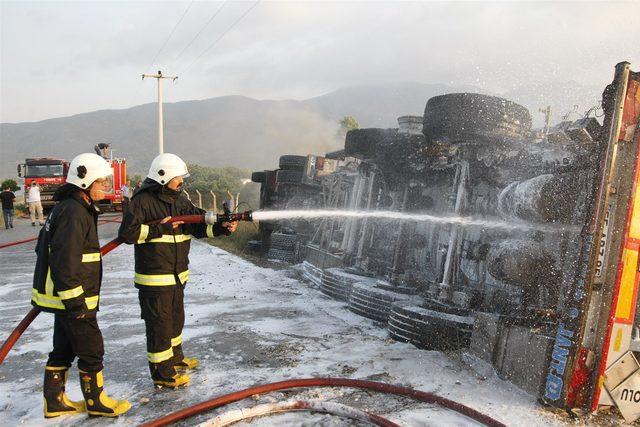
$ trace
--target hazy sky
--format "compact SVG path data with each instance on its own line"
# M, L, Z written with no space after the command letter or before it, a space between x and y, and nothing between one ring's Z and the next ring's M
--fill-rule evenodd
M263 98L307 98L353 84L405 81L432 83L472 84L493 92L506 92L527 82L549 83L573 81L581 85L602 87L611 80L614 63L628 59L636 70L640 69L640 2L500 2L291 2L262 0L220 40L220 36L253 5L256 1L198 2L107 1L56 2L1 1L0 6L1 19L0 92L0 122L33 121L102 109L123 108L156 100L155 81L141 81L140 74L161 69L165 75L179 74L177 83L165 83L167 102L234 94ZM222 5L215 19L196 36ZM160 50L174 28L174 33L164 48Z

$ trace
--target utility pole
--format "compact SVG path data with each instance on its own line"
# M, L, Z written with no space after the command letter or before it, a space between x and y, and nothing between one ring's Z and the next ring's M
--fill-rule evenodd
M162 79L170 79L174 81L179 77L175 76L163 76L160 70L155 74L142 74L142 81L146 77L153 78L157 78L158 89L157 87L158 95L158 135L159 153L162 154L164 153L163 133L163 109L162 86Z
M542 138L543 142L546 142L548 133L549 133L549 127L551 115L551 106L547 106L544 108L539 108L539 112L544 114L545 116L545 123L543 132L543 136Z

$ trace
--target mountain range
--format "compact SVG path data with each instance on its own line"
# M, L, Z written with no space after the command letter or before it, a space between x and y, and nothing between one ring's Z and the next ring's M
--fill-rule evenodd
M324 95L304 100L260 100L242 96L225 96L207 99L166 103L164 107L164 137L165 151L181 155L187 162L210 166L234 166L255 170L275 168L281 154L320 154L342 148L344 135L340 134L338 121L346 115L354 116L362 127L397 127L397 117L404 115L422 115L427 100L432 96L462 91L479 92L476 87L404 82L346 87ZM34 122L0 123L0 178L15 177L16 165L28 157L60 157L69 159L79 152L92 152L95 144L101 142L111 143L116 157L127 157L129 172L144 173L157 151L157 104L151 103L118 110L103 110ZM500 95L529 107L536 126L541 126L543 117L536 109L551 104L555 120L578 104L581 114L598 100L604 87L591 87L571 82L548 85L533 82Z

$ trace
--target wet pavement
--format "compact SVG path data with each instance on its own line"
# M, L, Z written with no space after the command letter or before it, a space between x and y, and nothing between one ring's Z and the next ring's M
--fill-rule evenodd
M154 389L149 378L146 357L144 325L140 319L137 292L133 285L133 248L124 244L105 257L103 282L99 320L105 340L105 384L109 395L129 398L134 406L130 412L116 420L88 419L83 415L44 421L42 414L41 385L44 364L51 347L52 315L40 314L0 367L0 413L5 425L135 425L215 396L258 384L296 378L324 376L359 378L404 385L436 393L461 402L511 425L565 425L568 419L544 410L537 405L534 398L495 376L478 374L466 365L462 354L419 350L410 345L390 340L385 330L347 310L346 306L325 296L312 286L299 280L297 272L290 269L276 270L257 266L206 243L193 241L191 255L191 277L185 293L186 323L183 334L185 354L200 358L201 367L193 372L190 387L176 391ZM473 421L437 406L369 392L330 388L278 393L247 400L214 413L188 420L183 425L193 425L233 408L292 398L327 399L375 412L403 425L477 425ZM2 341L28 311L33 266L35 258L34 242L0 250L0 328ZM280 415L254 421L251 425L355 425L350 421L326 415L295 414ZM15 230L1 233L1 242L29 237L35 234L30 224L18 223ZM104 243L117 235L117 223L101 225L99 232ZM80 397L76 371L73 367L67 392L74 400Z

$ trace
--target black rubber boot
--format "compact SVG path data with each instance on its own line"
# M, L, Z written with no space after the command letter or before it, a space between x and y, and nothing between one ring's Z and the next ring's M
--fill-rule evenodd
M66 415L71 415L86 412L86 408L84 402L75 402L70 400L66 395L65 390L65 386L68 375L68 367L58 367L46 366L45 370L43 391L44 401L44 414L45 418L51 418Z
M126 412L131 408L131 404L126 400L116 400L108 396L103 389L103 378L102 371L95 373L80 371L80 381L81 389L85 399L87 412L93 416L116 417Z

